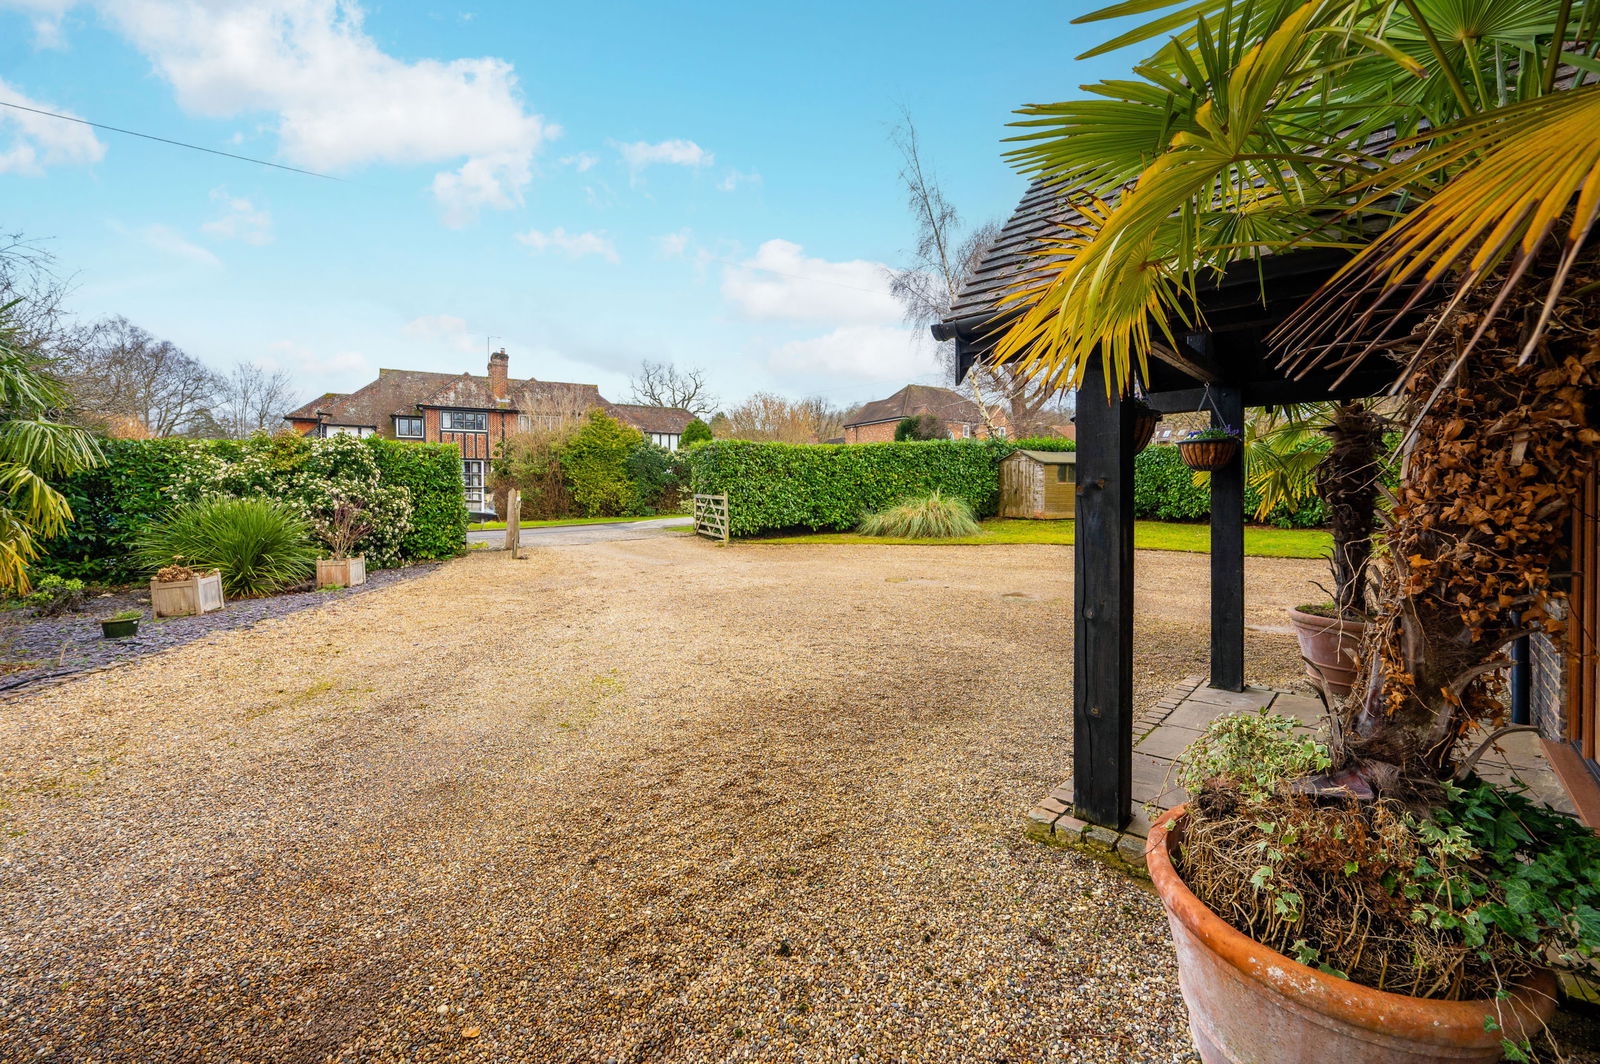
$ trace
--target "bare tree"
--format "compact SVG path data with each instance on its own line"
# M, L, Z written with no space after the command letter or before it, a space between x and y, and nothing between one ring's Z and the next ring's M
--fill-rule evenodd
M7 318L13 332L12 343L20 349L49 357L65 329L63 304L69 289L68 283L55 274L53 256L37 242L20 233L0 234L0 306L12 305Z
M726 419L726 430L717 434L739 439L796 443L817 443L841 435L846 413L818 397L796 400L789 400L771 393L759 392L718 416Z
M60 342L59 372L68 385L85 422L130 433L155 436L202 435L217 430L211 413L224 384L217 374L170 342L159 340L119 315L73 331Z
M229 438L242 439L257 431L274 431L283 427L283 415L301 404L293 377L284 369L268 371L253 363L241 361L228 376L222 379L217 405L211 412L219 433Z
M630 377L631 402L638 404L686 409L696 416L703 416L715 408L718 399L709 392L704 369L697 368L680 369L672 364L643 360L639 372Z
M890 271L890 291L901 301L907 323L924 328L947 317L963 281L981 262L983 254L1001 231L996 223L982 225L963 236L959 213L943 194L939 184L922 159L918 134L910 112L905 111L891 138L903 158L900 176L918 236L908 267ZM1014 365L980 363L971 368L963 384L976 405L991 436L1004 429L1017 436L1042 434L1062 417L1059 407L1061 398L1055 390L1035 382ZM955 373L954 344L942 344L947 367Z

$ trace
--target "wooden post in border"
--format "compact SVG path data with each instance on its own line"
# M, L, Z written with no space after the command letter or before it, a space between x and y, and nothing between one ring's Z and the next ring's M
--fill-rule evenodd
M520 491L515 487L508 489L505 508L506 512L505 547L515 560L520 546Z

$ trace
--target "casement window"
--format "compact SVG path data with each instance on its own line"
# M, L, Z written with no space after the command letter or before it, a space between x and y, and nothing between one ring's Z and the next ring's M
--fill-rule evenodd
M465 498L468 509L474 512L483 512L485 499L484 482L484 460L467 459L462 462Z
M970 423L964 423L962 426L962 438L971 439L974 434L974 426Z
M424 435L424 421L423 417L398 416L394 417L394 429L396 437L421 439Z
M676 451L681 434L669 433L657 433L653 432L648 434L651 442L656 445L671 451Z
M375 434L375 430L368 426L323 425L323 437L329 437L343 435L362 437L370 436Z
M442 411L441 416L441 429L445 431L460 431L483 432L487 431L487 414L483 412L455 411Z

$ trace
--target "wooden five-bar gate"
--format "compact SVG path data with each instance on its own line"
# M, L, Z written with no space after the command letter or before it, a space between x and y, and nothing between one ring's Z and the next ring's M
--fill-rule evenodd
M727 495L695 494L693 515L696 533L728 543L729 538L729 504Z

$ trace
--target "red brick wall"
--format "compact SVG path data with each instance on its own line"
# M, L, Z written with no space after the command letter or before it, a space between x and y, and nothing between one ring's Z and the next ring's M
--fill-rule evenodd
M893 442L898 420L847 427L844 431L845 443ZM948 421L943 423L944 429L949 438L958 439L968 438L964 432L964 422ZM987 438L989 434L987 427L981 424L972 424L972 438Z
M318 422L314 419L291 419L290 424L293 431L303 435L308 435L314 433L318 426Z

